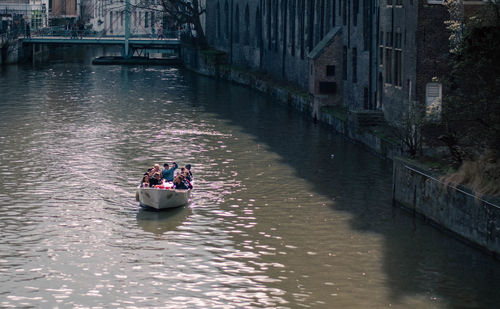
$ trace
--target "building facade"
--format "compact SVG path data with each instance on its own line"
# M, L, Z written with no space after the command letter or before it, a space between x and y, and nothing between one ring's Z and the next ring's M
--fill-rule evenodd
M166 28L167 22L163 13L160 0L130 0L130 31L131 35L148 36L156 36L161 27L162 31ZM125 0L96 0L93 13L92 24L93 29L107 35L124 35L125 31Z
M24 33L24 29L28 23L33 31L47 26L49 18L48 13L48 0L0 0L0 33L17 30L16 31Z
M385 119L392 123L404 117L412 104L425 105L442 99L442 85L433 81L445 73L448 48L448 35L444 22L449 16L442 0L225 0L215 0L206 2L206 34L210 45L227 53L229 61L233 64L266 73L275 78L295 84L309 91L312 96L321 96L322 103L327 93L326 104L347 106L350 111L378 111L384 114ZM318 50L334 55L338 58L321 57ZM331 83L323 85L321 89L309 85L318 85L321 80ZM326 41L336 46L323 46ZM340 100L333 92L341 93ZM336 89L327 89L328 84ZM336 76L326 76L327 72Z

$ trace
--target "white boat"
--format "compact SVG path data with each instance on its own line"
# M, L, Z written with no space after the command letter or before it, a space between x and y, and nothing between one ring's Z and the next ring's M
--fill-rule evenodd
M143 187L137 187L136 198L140 203L141 206L145 206L153 208L159 210L177 207L182 206L188 204L191 190L186 190L170 189Z

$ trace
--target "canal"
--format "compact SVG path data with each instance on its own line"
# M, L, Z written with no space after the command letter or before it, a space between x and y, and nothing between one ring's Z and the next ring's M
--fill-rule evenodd
M91 66L91 54L80 49L66 51L34 66L5 66L0 74L0 307L217 308L496 308L500 302L500 263L491 257L471 248L391 205L391 163L377 157L333 132L329 127L314 123L291 108L250 89L202 77L178 68L150 67ZM154 163L174 162L192 164L195 188L190 205L171 211L153 212L142 210L134 199L135 187L145 170Z

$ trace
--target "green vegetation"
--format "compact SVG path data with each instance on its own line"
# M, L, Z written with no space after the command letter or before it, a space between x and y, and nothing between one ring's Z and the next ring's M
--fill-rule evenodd
M466 184L481 194L500 194L500 58L497 44L500 40L500 3L488 1L476 15L464 20L460 10L460 2L456 0L448 0L451 19L448 23L451 32L450 43L450 72L444 81L446 91L443 99L442 130L443 134L438 139L450 149L450 162L457 168L456 172L445 177L446 181Z
M324 106L320 108L320 112L323 113L328 114L342 121L347 121L348 115L348 108L344 106Z
M370 132L381 139L394 146L400 145L401 141L394 132L395 129L387 125L384 126L379 126L371 127Z

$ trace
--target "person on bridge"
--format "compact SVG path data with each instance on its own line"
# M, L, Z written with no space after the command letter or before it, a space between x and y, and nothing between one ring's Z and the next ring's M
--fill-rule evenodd
M159 39L163 39L164 38L163 33L163 29L160 25L158 28L158 37Z
M83 22L81 20L78 27L78 28L80 36L80 39L84 38L83 37L84 32L85 28L85 26Z
M70 37L71 35L71 25L69 21L68 21L65 28L66 32L65 30L65 36L66 36Z
M73 23L71 27L71 39L76 38L77 38L77 28L76 24Z
M27 38L31 38L31 36L30 25L28 21L26 24L26 36Z

